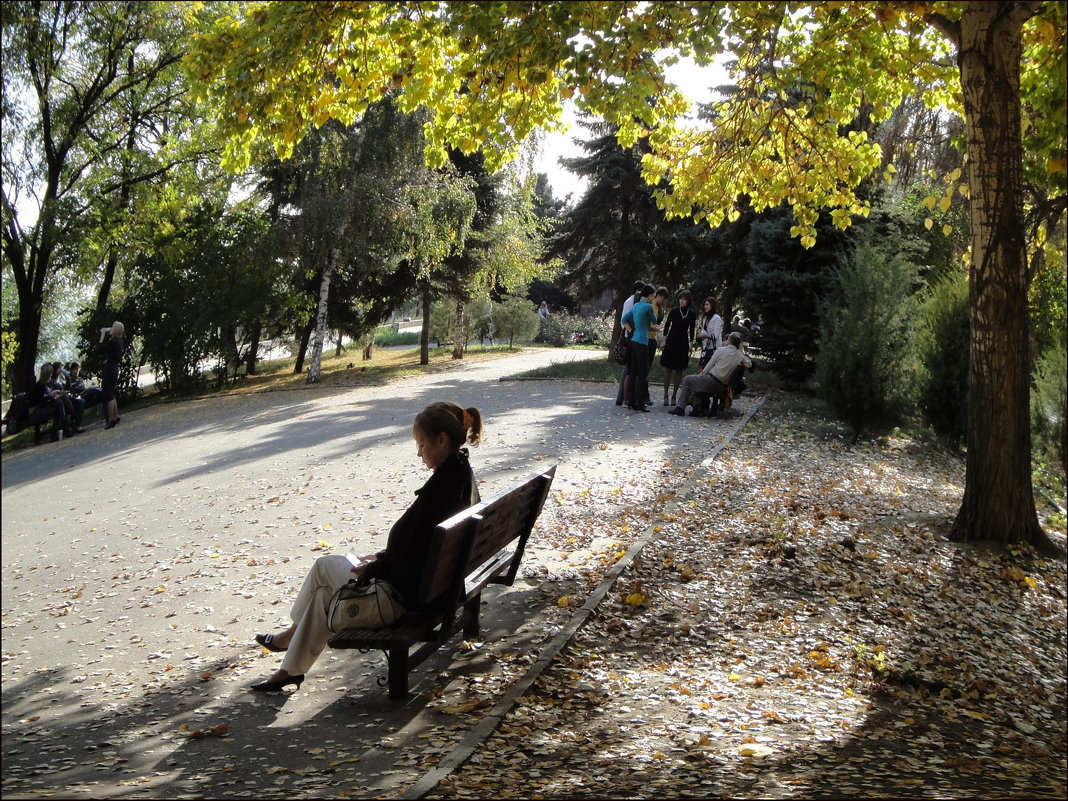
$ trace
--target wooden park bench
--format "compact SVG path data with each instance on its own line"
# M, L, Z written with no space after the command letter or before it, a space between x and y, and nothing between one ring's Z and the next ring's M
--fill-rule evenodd
M53 408L49 405L30 406L26 393L17 393L13 398L4 419L6 432L10 435L16 434L22 429L32 425L34 429L34 446L39 443L41 435L41 427L47 423L53 420L52 433L53 440L58 438L59 432L54 422L55 414Z
M478 637L481 593L491 583L511 586L516 576L528 538L544 504L556 471L555 465L545 472L486 502L477 504L441 523L434 532L427 562L418 593L416 608L386 628L341 630L328 641L333 648L380 649L387 654L389 698L407 698L409 672L459 632L472 639Z

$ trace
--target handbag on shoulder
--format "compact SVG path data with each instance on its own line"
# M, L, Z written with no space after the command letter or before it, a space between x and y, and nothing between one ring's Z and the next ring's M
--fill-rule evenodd
M352 628L383 628L391 624L406 613L399 593L392 585L382 579L371 579L367 581L352 579L336 591L327 607L328 627L333 633Z
M630 335L626 328L623 330L613 346L612 355L613 360L620 366L625 366L629 360L629 349Z

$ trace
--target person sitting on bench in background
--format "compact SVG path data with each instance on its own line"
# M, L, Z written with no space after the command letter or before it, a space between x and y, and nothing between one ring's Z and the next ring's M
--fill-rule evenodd
M52 374L53 368L51 363L46 363L41 366L38 379L28 393L28 398L31 408L40 407L51 409L53 422L51 434L51 441L58 441L61 437L61 433L66 431L69 425L64 404L61 398L61 391L52 387Z
M751 368L752 362L741 349L742 335L733 331L728 338L728 343L716 349L700 373L684 377L678 394L677 405L670 410L671 414L683 416L692 394L703 394L711 396L712 402L711 416L717 416L716 406L718 400L724 397L738 367ZM691 415L699 414L696 406Z
M102 401L102 388L94 386L87 386L80 372L80 366L78 362L71 362L68 368L67 387L72 396L76 396L82 399L84 404L83 413L85 409L91 409Z
M363 557L356 566L344 554L319 557L311 567L291 611L292 625L279 634L257 634L254 640L272 652L286 651L280 668L267 680L251 685L252 691L277 692L292 683L299 689L306 672L324 649L331 635L328 618L328 605L335 592L356 577L389 582L405 602L416 595L427 558L432 535L438 524L478 502L480 497L464 442L477 446L483 437L482 418L476 407L463 408L450 402L434 402L417 415L412 428L418 455L433 474L416 493L416 500L391 528L385 550L373 556Z
M82 422L85 403L80 397L69 391L65 378L66 373L61 362L52 362L52 369L51 388L60 392L59 397L65 408L65 413L68 423L67 435L83 433Z

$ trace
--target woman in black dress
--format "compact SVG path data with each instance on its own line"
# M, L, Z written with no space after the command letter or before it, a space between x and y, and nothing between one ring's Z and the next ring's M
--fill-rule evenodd
M110 328L102 328L100 342L96 349L105 354L106 362L102 382L102 395L101 399L105 405L107 423L105 428L110 429L120 422L117 405L117 384L119 373L119 368L124 348L124 325L116 320Z
M690 352L694 336L697 314L691 307L692 297L690 291L684 290L679 293L678 306L669 312L665 326L665 341L660 361L661 365L664 369L664 406L669 405L669 385L673 384L674 388L671 393L670 404L674 406L677 393L682 377L688 369Z

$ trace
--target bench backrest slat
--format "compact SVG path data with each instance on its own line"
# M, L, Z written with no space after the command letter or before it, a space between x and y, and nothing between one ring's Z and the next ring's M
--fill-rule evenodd
M470 573L514 541L518 541L518 549L523 547L541 511L555 474L555 466L544 473L487 502L479 512L480 520L476 529L465 573Z
M556 470L556 466L485 503L479 503L438 524L433 534L427 560L418 595L419 605L441 604L447 606L459 602L464 586L464 578L514 540L518 542L508 581L512 580L525 543L544 504Z
M441 596L456 585L458 579L462 580L463 571L466 566L471 540L477 520L477 512L484 504L477 504L440 523L433 533L425 567L418 594L418 604L425 605L437 601Z

